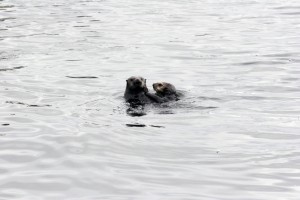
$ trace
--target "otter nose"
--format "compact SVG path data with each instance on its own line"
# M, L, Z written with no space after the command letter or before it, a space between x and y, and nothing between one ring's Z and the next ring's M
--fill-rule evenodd
M138 79L134 80L134 82L135 85L140 85L141 83L142 82Z

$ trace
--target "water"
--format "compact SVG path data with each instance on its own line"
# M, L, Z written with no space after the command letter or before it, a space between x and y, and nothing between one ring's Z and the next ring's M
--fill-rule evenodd
M285 1L247 0L197 1L193 0L177 1L120 1L102 0L30 1L0 0L0 125L0 199L102 199L114 199L230 200L298 200L300 195L300 66L300 2L296 0ZM147 106L144 111L146 115L139 117L132 117L125 112L127 108L122 97L125 87L125 79L133 75L140 75L146 78L148 85L161 80L173 83L185 96L182 100L163 107Z

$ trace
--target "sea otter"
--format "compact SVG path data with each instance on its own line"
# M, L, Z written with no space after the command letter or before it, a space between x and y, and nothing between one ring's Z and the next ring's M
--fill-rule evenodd
M126 89L124 95L126 102L130 103L131 106L145 105L146 104L156 102L154 103L158 103L160 102L160 98L159 98L154 94L150 94L146 85L146 79L142 78L144 77L136 76L131 76L125 81L127 82Z
M178 94L177 94L175 86L170 83L164 82L153 83L153 88L156 92L155 95L161 98L161 101L166 102L170 101L179 100L178 98Z

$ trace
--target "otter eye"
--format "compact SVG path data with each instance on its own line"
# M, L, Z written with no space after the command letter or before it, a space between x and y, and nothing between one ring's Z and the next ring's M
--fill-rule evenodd
M159 82L158 86L161 87L164 85L160 83Z

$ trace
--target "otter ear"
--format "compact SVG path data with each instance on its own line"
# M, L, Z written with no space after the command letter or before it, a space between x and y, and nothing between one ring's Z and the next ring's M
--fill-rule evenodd
M144 79L145 84L146 82L146 80L148 79Z

